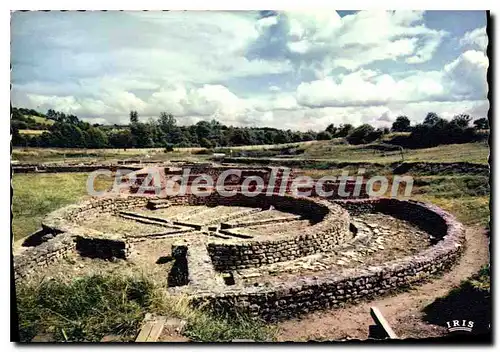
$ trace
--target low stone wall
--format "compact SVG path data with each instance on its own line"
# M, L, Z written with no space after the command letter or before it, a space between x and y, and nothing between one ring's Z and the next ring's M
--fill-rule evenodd
M187 282L190 284L181 289L187 288L198 292L214 290L219 292L224 289L224 283L222 277L216 273L213 266L205 244L203 238L195 238L190 241L172 245L172 253L176 252L180 248L188 248L184 255L185 255L186 263L185 272L180 271L170 273L180 275L174 278L175 281L181 281L185 280L184 274L185 276L187 273Z
M15 280L25 279L30 277L32 273L36 272L55 262L65 255L69 251L74 250L75 246L74 238L68 234L61 234L35 247L28 247L19 254L14 257L14 270Z
M91 200L61 208L47 215L42 221L42 227L48 231L71 232L77 229L84 232L84 229L80 229L76 222L83 219L87 219L101 214L117 212L131 208L145 206L151 198L135 196L131 197L123 196L111 197L96 198Z
M82 172L92 172L98 170L104 169L109 170L115 172L119 168L124 168L132 170L138 170L144 167L143 166L133 165L128 165L125 167L121 165L99 164L84 164L80 165L70 164L31 164L29 165L13 165L12 168L13 173L59 173Z
M349 167L363 168L378 167L385 167L387 164L360 162L343 162L329 161L321 159L275 158L230 157L223 158L223 163L255 165L279 165L288 167L305 168L318 168L329 169Z
M37 171L37 170L36 166L12 166L12 172L15 173L32 173Z
M107 259L114 257L119 258L124 258L128 257L129 246L128 241L115 235L107 235L97 231L80 227L76 221L105 213L116 212L134 207L145 206L150 198L146 197L110 197L106 198L98 198L61 208L47 215L42 221L42 229L33 234L33 238L28 238L25 249L14 257L15 280L27 278L33 271L45 267L59 259L69 251L77 250L82 256L97 257ZM49 239L41 239L46 234L50 234L55 237Z
M76 250L81 256L85 257L105 259L109 260L115 258L125 259L129 256L130 250L130 245L125 240L105 238L88 237L78 236L76 238Z
M208 243L207 248L215 268L219 271L223 271L260 266L264 264L268 264L295 259L303 256L331 250L337 245L345 242L352 237L349 228L349 216L342 208L323 200L315 200L308 198L275 195L270 197L264 195L251 198L239 194L234 197L220 197L216 204L239 205L247 205L266 209L271 206L277 209L301 215L313 217L314 225L299 233L277 234L271 239L265 239L244 241L224 240Z
M408 221L437 238L441 238L446 231L447 224L443 220L440 212L436 212L434 208L420 205L424 203L412 201L402 201L395 199L388 199L368 199L356 202L351 200L343 201L335 201L335 203L340 205L346 209L352 214L369 213L378 212L396 217L397 218Z
M29 235L25 238L23 239L22 246L25 247L32 247L37 246L55 237L55 235L51 233L49 233L44 229L42 228Z
M412 173L444 175L455 174L471 174L485 176L489 176L489 165L488 165L465 162L445 163L423 162L405 162L396 166L393 171L396 174Z
M266 209L272 206L280 210L310 217L314 224L305 231L297 234L276 235L272 240L247 242L228 240L222 240L208 244L207 248L215 268L220 271L252 267L298 258L302 256L331 250L335 246L346 241L352 237L349 228L349 216L341 207L324 200L279 195L267 196L263 194L253 197L248 197L240 193L230 197L224 197L215 191L210 196L202 197L193 195L177 196L168 198L172 205L212 205L245 206ZM147 205L149 201L156 197L133 196L123 197L101 198L70 206L60 209L50 214L43 220L42 225L47 231L59 232L84 233L89 230L82 229L75 223L79 220L105 213L114 212Z
M212 310L226 312L243 311L270 321L295 317L316 310L337 307L346 302L357 302L362 299L366 299L414 284L447 270L457 261L464 247L465 241L465 229L452 215L432 205L414 202L407 202L390 199L380 199L376 201L356 200L344 204L352 210L356 208L360 211L370 211L377 208L392 209L396 206L407 210L402 213L425 213L432 212L435 216L428 219L430 226L435 226L434 234L439 236L440 242L418 254L389 262L379 266L345 270L341 272L330 270L317 273L313 276L299 276L295 279L280 283L273 287L251 287L228 289L221 294L214 291L210 293L195 294L193 300L194 305L202 304Z
M329 227L324 231L320 231L316 233L289 235L289 237L277 240L263 241L252 241L248 243L209 243L207 247L214 266L218 271L234 270L253 267L257 267L268 264L296 259L301 257L318 253L332 251L334 247L347 241L351 236L349 229L349 220L347 215L337 217L335 222L329 222Z

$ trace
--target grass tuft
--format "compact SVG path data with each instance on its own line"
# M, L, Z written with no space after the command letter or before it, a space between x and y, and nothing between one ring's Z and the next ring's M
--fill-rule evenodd
M170 296L164 287L155 284L146 277L126 277L114 275L94 275L76 278L66 283L53 279L40 282L18 283L16 289L20 337L21 342L30 342L35 335L50 334L53 341L84 342L98 342L106 335L119 335L122 341L134 341L146 312L169 317L176 317L187 321L185 335L194 341L206 342L221 341L229 341L233 339L250 339L258 341L268 341L274 339L275 328L255 319L251 319L243 315L217 316L205 311L191 307L188 298L183 296Z
M75 279L69 283L50 280L38 283L16 285L20 336L21 341L28 342L36 335L41 333L52 334L54 341L99 341L105 334L114 334L122 336L124 340L132 340L144 316L144 312L150 304L154 286L146 279L127 278L116 276L90 276Z

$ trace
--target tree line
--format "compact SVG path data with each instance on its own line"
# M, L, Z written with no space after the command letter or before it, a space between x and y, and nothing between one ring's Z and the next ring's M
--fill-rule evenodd
M431 112L426 115L422 123L411 126L410 119L406 116L399 116L394 122L392 126L392 131L397 132L410 132L409 134L396 136L391 139L389 143L408 148L420 148L433 147L442 144L454 144L474 142L487 139L489 134L489 122L487 118L479 118L472 121L471 115L465 114L460 114L455 116L449 121L440 117L437 113Z
M450 122L431 112L426 117L422 123L412 126L408 116L399 116L394 122L391 128L375 128L367 123L356 127L350 124L342 124L338 126L331 124L323 131L318 132L310 131L304 132L263 127L239 127L227 126L215 120L199 122L189 126L179 126L174 116L163 111L158 118L151 118L146 122L141 122L137 111L130 111L128 125L109 125L91 124L80 120L77 116L49 109L45 115L32 109L12 108L11 130L13 146L84 148L165 148L172 151L174 147L195 147L212 148L236 146L292 143L315 140L329 140L335 138L344 138L349 144L361 144L372 143L391 132L408 132L401 134L397 134L385 142L409 148L418 148L435 146L440 144L463 143L484 139L486 135L483 131L489 129L488 119L482 118L473 121L469 115L463 114L455 116ZM27 135L19 132L26 129L43 130L43 133L36 135Z
M384 142L391 144L399 145L406 148L420 148L433 147L442 144L451 144L466 143L484 140L488 138L489 122L487 118L480 118L473 121L469 115L465 114L460 114L455 116L449 121L441 117L437 114L429 111L422 123L412 126L410 119L406 116L399 116L393 123L391 128L380 128L376 129L369 124L363 124L354 128L351 124L337 126L331 124L323 131L318 134L318 139L329 139L333 138L344 137L348 143L354 145L371 143L377 141L383 136L392 132L407 132L399 134L395 133Z
M163 111L158 118L152 118L145 122L141 122L137 111L131 111L129 115L130 124L124 126L91 124L82 121L76 116L50 110L46 114L13 108L11 126L12 142L14 146L48 147L85 148L166 148L170 150L174 147L199 147L210 148L249 145L278 144L316 140L318 133L312 131L304 132L263 127L239 127L227 126L215 120L209 121L201 121L191 126L179 126L174 116ZM34 124L39 123L26 115L40 116L52 121L52 124L42 124L40 128L33 128ZM19 131L25 129L33 129L46 130L41 135L26 135Z

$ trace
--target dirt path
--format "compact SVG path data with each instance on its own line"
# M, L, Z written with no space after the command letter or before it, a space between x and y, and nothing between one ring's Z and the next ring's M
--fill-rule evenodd
M427 323L423 320L422 309L432 303L436 299L447 295L451 289L458 286L462 280L477 272L483 264L488 263L488 239L483 228L479 227L469 227L466 232L467 244L459 263L450 271L438 279L397 295L384 297L356 305L329 311L313 313L304 318L287 321L279 324L278 341L287 341L328 340L353 339L367 339L369 326L374 323L369 313L370 306L377 306L391 325L400 338L419 338L441 336L447 332L444 327Z

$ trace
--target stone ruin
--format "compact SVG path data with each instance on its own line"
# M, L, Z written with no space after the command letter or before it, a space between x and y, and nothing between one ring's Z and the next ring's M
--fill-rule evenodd
M234 196L224 197L215 192L205 198L190 194L168 197L136 194L133 185L127 192L113 197L103 197L62 208L48 215L42 222L42 229L26 239L21 251L14 256L15 281L26 280L42 272L51 273L54 266L68 256L115 265L126 263L140 267L148 250L154 249L157 263L166 257L172 263L168 270L159 267L151 278L167 281L171 295L188 295L194 304L216 311L232 312L240 311L271 321L295 317L315 310L339 307L345 303L354 303L419 283L449 269L458 259L465 245L465 228L450 214L431 204L386 198L370 199L364 194L358 199L324 199L277 194L248 197L238 191ZM242 175L267 175L270 169L247 169ZM222 169L205 167L204 171L220 173ZM172 175L181 171L167 168L162 171ZM232 180L231 184L237 191L241 181Z

